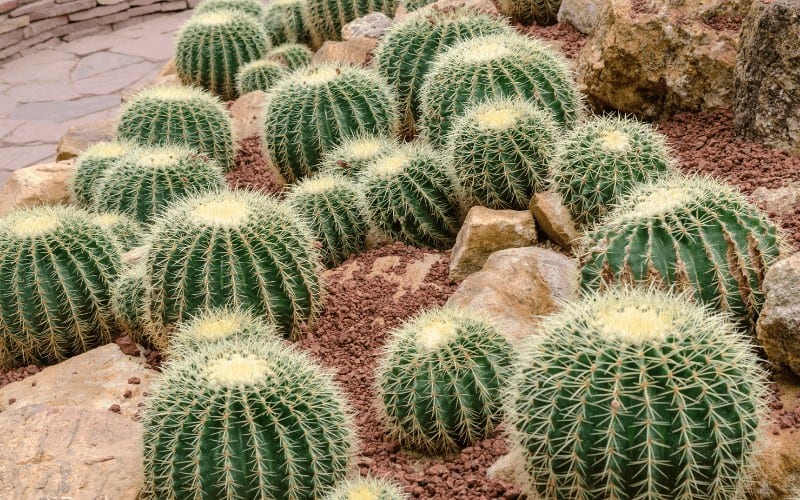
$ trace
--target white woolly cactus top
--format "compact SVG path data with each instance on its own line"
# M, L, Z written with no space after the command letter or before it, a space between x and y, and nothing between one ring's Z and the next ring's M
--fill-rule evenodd
M457 323L447 317L441 316L426 317L418 323L418 329L416 332L416 338L417 344L422 350L429 351L435 350L446 345L458 336L459 331Z
M364 173L366 175L383 178L391 178L403 171L412 159L412 155L410 155L408 151L403 150L389 154L381 156L372 161Z
M92 225L89 214L80 209L66 206L38 206L15 210L0 219L0 233L9 232L18 238L32 238L53 233L61 229L65 229L66 225L75 222L86 225Z
M315 176L311 178L307 178L300 181L292 191L293 193L306 194L320 194L343 188L345 189L349 188L352 189L353 185L350 180L341 175L333 173L323 173Z
M111 158L123 155L129 151L132 147L132 145L123 141L112 141L108 142L102 142L96 143L89 147L85 152L81 154L79 159L82 159L86 157L105 158Z
M239 226L245 222L250 213L250 209L244 201L239 199L228 197L220 199L208 199L200 202L194 205L191 210L191 214L196 217L199 223L210 226L229 227L234 227Z
M386 138L372 137L361 137L343 143L341 147L342 154L358 160L365 160L373 157L389 147L393 143Z
M179 164L180 160L189 156L197 154L196 151L184 146L176 145L165 145L163 146L142 146L131 151L128 156L132 161L141 166L155 168L167 168Z
M103 227L109 227L123 221L123 215L116 213L102 213L94 217L95 222Z
M323 65L319 66L315 66L302 69L298 76L300 81L303 85L314 86L322 85L335 79L342 74L342 68L334 65Z
M266 384L267 380L272 375L266 360L258 357L235 353L227 356L209 360L205 368L205 376L210 385L220 388L255 385L261 383Z
M523 110L510 101L496 101L480 106L474 110L473 118L478 126L483 129L502 130L513 127L523 115Z
M151 99L161 101L192 101L196 100L220 106L222 105L221 101L216 97L210 93L197 87L178 85L162 85L144 89L138 92L129 104L130 105L140 100Z
M299 4L303 2L303 0L274 0L268 5L282 5Z
M192 17L187 23L187 25L191 24L210 25L220 25L232 23L238 16L236 12L222 9L208 12L200 13Z
M504 33L504 34L480 36L466 40L451 47L436 58L433 71L440 66L461 65L465 62L469 64L481 64L500 59L513 61L526 60L539 57L545 54L554 59L548 63L563 65L563 71L568 70L564 62L546 45L539 40L520 36L514 33Z
M339 483L335 490L329 493L323 500L403 500L411 498L401 490L400 487L385 479L371 477L367 477L360 477Z
M248 340L264 342L279 341L281 337L274 326L257 317L247 310L243 310L233 307L220 307L200 312L187 321L179 323L170 337L167 354L172 358L185 356L196 350L200 346L230 339L241 338Z

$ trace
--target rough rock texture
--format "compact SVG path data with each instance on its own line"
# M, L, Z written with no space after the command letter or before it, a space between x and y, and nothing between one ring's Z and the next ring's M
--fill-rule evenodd
M562 201L558 194L549 191L536 193L531 200L529 207L537 223L551 241L565 249L570 249L576 239L580 237L580 233L578 232L569 212L563 205Z
M490 0L439 0L430 4L420 8L415 11L430 11L434 10L445 11L454 10L464 8L497 16L502 16L495 3ZM394 21L399 22L408 14L405 7L401 2L395 14Z
M238 141L234 168L225 174L229 187L233 189L258 190L270 194L281 195L283 187L287 184L279 170L267 158L263 148L261 136L252 136Z
M591 34L604 15L606 10L610 4L610 0L562 0L558 13L557 18L560 23L566 23L570 24L583 34Z
M800 48L800 0L775 0L770 2L754 1L744 21L735 71L734 124L736 132L749 140L756 141L777 149L786 149L800 155Z
M367 66L372 58L372 50L376 47L377 40L373 38L360 37L344 41L325 41L318 51L312 57L312 63L318 64L327 63L333 63L346 64L356 66Z
M0 216L4 216L13 209L42 204L66 204L69 200L68 183L72 176L75 168L75 160L68 160L61 162L35 165L14 171L3 186L0 192Z
M234 140L238 141L248 138L263 135L263 110L266 97L266 93L260 91L256 91L244 95L238 98L230 108L230 112L232 120Z
M469 307L486 313L497 319L504 328L510 339L516 341L534 333L539 316L549 314L559 310L559 302L574 299L578 296L578 270L576 261L554 251L536 247L526 247L498 251L489 256L482 270L467 277L446 303L451 307Z
M633 9L641 3L624 0L614 0L579 55L577 65L578 81L592 106L597 110L613 109L652 119L668 116L679 111L696 111L730 105L733 92L733 71L736 59L737 32L719 30L706 23L691 6L680 7L666 6L659 3L653 8Z
M475 206L470 209L457 236L455 244L451 252L450 267L450 279L457 281L481 269L490 254L503 249L530 246L536 243L536 226L530 211L496 210L480 206Z
M758 341L763 347L769 359L777 366L786 365L796 373L800 375L800 254L796 254L775 264L767 272L764 282L765 302L756 325L756 333Z
M171 58L162 68L159 74L159 78L173 75L177 75L176 63L174 58Z
M56 161L61 161L70 159L78 156L94 143L114 140L116 137L117 120L100 120L74 126L69 128L66 133L62 136L58 144Z
M755 189L750 196L751 200L773 217L792 217L800 207L800 183L794 183L778 188L769 188L762 186Z
M373 12L354 20L346 24L342 27L342 40L347 41L356 38L362 37L376 39L380 39L383 35L394 23L393 19L379 12Z

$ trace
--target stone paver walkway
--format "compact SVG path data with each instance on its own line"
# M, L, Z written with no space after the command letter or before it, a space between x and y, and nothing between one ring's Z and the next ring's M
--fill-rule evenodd
M57 143L65 131L73 125L115 117L118 113L122 95L128 89L140 87L156 78L162 66L173 55L175 32L191 14L191 10L172 14L167 14L111 33L94 35L46 48L0 66L0 187L12 171L25 166L55 160Z

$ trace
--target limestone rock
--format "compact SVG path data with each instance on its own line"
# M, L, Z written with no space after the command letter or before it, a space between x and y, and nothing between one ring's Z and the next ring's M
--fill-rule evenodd
M37 205L66 204L69 200L68 184L74 172L75 166L74 159L60 162L36 165L16 170L9 177L0 192L0 217L5 215L14 209Z
M581 236L578 232L569 212L563 205L562 201L558 194L548 191L535 194L530 203L530 209L538 225L553 242L565 249L571 249L574 241Z
M172 75L177 75L176 64L175 59L171 58L162 68L158 76L160 77L164 77Z
M530 211L496 210L480 206L476 206L470 209L462 226L457 236L456 241L451 253L450 268L450 279L457 281L481 269L490 254L502 249L530 246L536 244L536 227Z
M489 256L481 271L467 277L446 303L448 307L462 307L484 312L495 318L513 342L534 334L540 316L550 314L560 309L560 303L578 297L578 269L575 260L553 251L537 247L526 247L498 251Z
M584 34L591 34L605 14L605 10L610 6L610 0L562 0L557 17L559 23L568 23Z
M800 152L800 48L800 3L796 0L775 0L770 2L754 1L744 21L735 71L734 126L736 131L748 140L756 141L777 149L786 149L796 154Z
M435 10L444 11L454 10L463 8L496 16L502 16L502 14L491 0L439 0L416 10L413 12L422 12ZM394 19L397 23L408 14L401 1Z
M114 140L116 136L117 120L99 120L70 127L60 140L57 147L57 161L67 160L78 156L94 143Z
M344 41L325 41L321 47L312 57L312 63L316 64L329 63L333 63L346 64L356 66L367 66L372 56L372 50L376 47L377 40L372 38L360 37Z
M782 217L793 216L797 209L800 208L800 184L794 183L787 186L776 188L759 187L753 191L750 197L753 202L769 214L773 214L777 217Z
M234 140L238 141L246 138L263 135L263 124L262 126L264 104L266 97L266 93L259 91L254 91L238 98L230 108L230 112L232 120Z
M344 25L342 29L342 40L347 41L356 38L362 37L376 39L380 39L383 35L394 23L392 19L380 12L373 12L354 20Z
M773 265L766 274L763 286L765 297L765 302L758 319L756 330L757 339L772 362L777 365L785 364L796 373L800 375L800 252Z

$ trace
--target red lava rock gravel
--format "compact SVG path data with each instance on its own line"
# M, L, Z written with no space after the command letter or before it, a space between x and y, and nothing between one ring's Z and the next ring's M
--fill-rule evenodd
M268 166L266 157L259 137L251 137L239 141L234 168L225 175L230 187L237 189L253 189L272 194L279 194L283 190L275 178L274 173Z
M26 378L39 372L41 368L35 365L28 365L30 366L15 368L6 368L0 369L0 387L2 387L13 382L24 380Z
M740 32L743 21L743 16L723 15L704 19L703 18L703 23L718 31L726 31L736 33Z
M559 42L560 48L563 54L569 59L576 58L578 54L586 42L587 36L582 33L569 24L565 23L559 23L551 26L540 26L536 25L526 26L519 25L515 26L518 31L524 34L545 40L550 40Z

